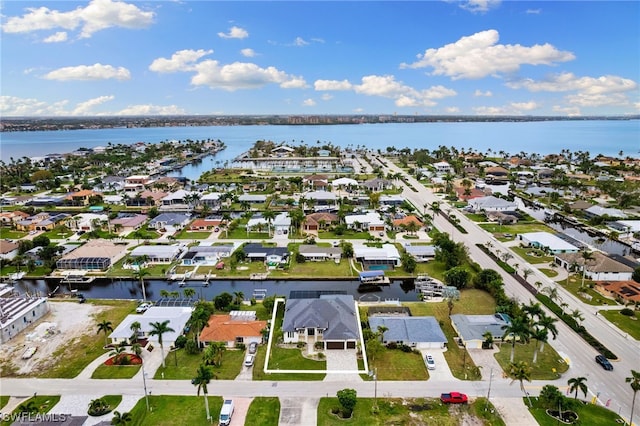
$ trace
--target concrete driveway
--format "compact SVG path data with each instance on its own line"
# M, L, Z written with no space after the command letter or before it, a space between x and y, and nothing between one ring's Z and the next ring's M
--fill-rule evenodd
M426 366L426 354L431 354L435 361L436 366L435 370L428 370L430 376L430 380L437 381L448 381L457 380L452 374L447 362L444 356L445 349L421 349L420 351L422 355L423 360Z
M253 398L230 397L226 397L223 399L232 399L234 404L234 412L231 419L230 426L244 426L246 417L248 410Z
M280 412L279 425L314 426L317 424L317 407L319 402L319 398L281 398L280 399L281 408Z

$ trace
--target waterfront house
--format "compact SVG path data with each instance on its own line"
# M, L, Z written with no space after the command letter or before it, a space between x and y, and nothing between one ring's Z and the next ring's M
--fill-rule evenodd
M256 243L248 243L241 248L245 253L247 258L251 261L259 261L267 263L271 266L275 266L287 263L289 255L288 249L285 247L264 247L260 244Z
M16 229L23 231L44 231L51 230L68 218L70 214L62 213L53 214L45 212L41 212L22 220L18 221L16 224Z
M447 339L442 330L435 317L427 316L373 316L369 315L369 324L372 331L376 332L381 325L386 328L382 335L382 341L385 345L392 342L398 344L404 344L416 349L441 349L446 347Z
M86 213L81 213L73 216L68 217L63 221L67 227L73 231L82 231L89 232L94 230L101 229L103 223L108 223L108 215L104 214Z
M222 202L221 197L222 194L218 192L213 192L202 195L200 199L200 204L204 206L206 205L213 210L216 210L220 208Z
M125 178L118 176L104 176L98 181L92 189L97 192L101 192L122 191L125 186Z
M450 316L451 323L461 343L468 349L482 349L482 343L487 339L483 336L488 332L491 333L494 342L501 341L504 334L504 328L510 324L510 319L506 314L496 313L492 315L473 315L455 314Z
M490 195L490 196L475 198L468 201L468 205L470 206L473 211L477 212L502 211L517 211L517 204L513 202L500 198Z
M237 245L233 244L209 245L199 244L201 245L189 247L187 251L181 259L182 264L186 266L201 265L217 265L222 259L227 258L235 251Z
M129 213L119 213L117 217L111 220L111 224L117 232L125 235L134 231L141 228L148 218L146 215Z
M50 193L47 195L38 195L33 197L29 200L25 202L25 205L36 207L41 207L62 206L65 201L66 195L54 195Z
M426 262L435 258L435 246L413 245L409 245L405 247L405 251L412 256L413 256L416 262Z
M598 217L606 217L623 219L627 218L627 215L619 209L611 208L606 208L598 205L594 205L585 210L584 211L585 217L589 218Z
M3 226L11 226L18 222L18 221L27 219L30 215L26 213L19 210L14 211L0 212L0 223Z
M228 314L218 315L212 315L209 319L207 324L202 330L199 337L200 342L205 345L214 342L223 342L227 348L233 348L240 344L247 346L253 342L260 344L263 340L263 336L262 332L267 328L267 321L257 320L257 316L255 311L232 311Z
M575 264L580 271L584 270L584 274L587 279L595 281L627 281L631 279L635 267L640 266L637 262L626 259L621 256L615 259L611 256L596 251L590 255L594 258L585 261L581 253L569 253L559 254L555 256L554 262L558 265L568 270Z
M267 195L255 194L243 194L238 197L238 202L242 203L246 202L250 204L262 204L266 203L267 199Z
M334 190L335 189L346 189L351 190L357 188L358 188L359 184L357 180L351 178L343 177L344 178L339 178L334 180L330 183Z
M282 212L277 215L274 219L272 225L273 231L275 235L286 235L290 232L291 228L291 222L292 224L291 218L287 212Z
M373 178L364 182L359 186L361 186L366 189L373 192L379 192L393 188L393 183L386 179L377 178Z
M345 218L345 222L348 228L359 231L367 231L372 232L385 231L386 227L385 222L379 212L371 211L364 214L347 215Z
M290 299L286 301L284 319L282 327L284 342L289 343L305 342L309 347L314 347L317 342L322 342L323 348L327 350L342 349L355 349L360 338L360 327L356 304L352 296L348 295L322 295L316 299Z
M90 240L83 245L63 256L56 262L56 268L61 269L74 270L105 271L112 265L122 258L127 254L127 249L126 245L120 244L116 244L110 241L102 239Z
M360 262L364 270L371 270L392 269L401 265L400 254L394 244L383 244L382 247L369 247L362 244L354 244L354 258L359 262Z
M555 254L566 253L578 253L579 248L555 235L547 232L534 232L528 233L518 234L518 239L522 241L522 245L538 248L549 253Z
M138 258L145 258L145 263L156 264L169 264L179 257L186 248L181 244L163 245L156 244L158 245L142 245L135 248L130 252L129 257L134 261Z
M328 247L313 245L301 244L298 250L300 254L304 257L306 261L323 261L332 260L336 262L340 261L342 253L342 249L338 247Z
M189 306L166 307L164 306L151 306L142 314L130 314L117 326L109 336L113 345L118 345L122 343L130 343L133 335L131 328L131 324L135 322L139 322L141 327L136 338L143 340L147 340L155 345L159 345L158 336L149 334L153 330L152 323L169 321L168 327L175 331L163 333L162 337L165 348L173 347L177 338L182 335L185 327L192 314L193 307Z
M22 295L18 296L4 287L0 299L0 312L3 312L0 316L0 343L4 343L9 341L17 336L22 331L33 324L49 312L50 308L46 297L31 297Z
M91 190L80 190L82 191L73 192L69 194L65 197L65 202L70 205L75 206L85 206L89 205L91 200L95 198L101 199L101 194Z
M606 297L620 301L625 304L629 303L636 304L640 303L640 284L632 280L628 280L624 281L601 281L595 282L594 289Z
M127 206L160 206L164 198L168 196L167 192L145 190L141 192L136 194L132 197L127 200Z
M189 224L189 230L194 231L213 231L214 229L222 224L223 220L221 216L209 216L205 218L197 218Z
M397 194L399 195L381 195L379 198L379 204L382 206L394 206L398 207L404 203L405 202L405 198L401 195Z
M337 202L338 198L336 194L332 192L326 191L312 191L306 193L301 196L301 198L312 201L314 205L314 210L318 211L337 210ZM301 207L306 210L308 209L308 204L310 203L305 202Z
M449 163L445 161L440 161L442 162L437 162L432 165L436 169L436 173L440 175L451 174L454 172L453 168Z
M487 220L491 222L495 222L501 224L514 224L518 222L518 217L513 214L505 213L498 211L492 211L486 213Z

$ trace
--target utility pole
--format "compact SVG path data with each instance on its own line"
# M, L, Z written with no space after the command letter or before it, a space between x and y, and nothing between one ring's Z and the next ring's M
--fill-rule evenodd
M144 370L144 359L141 365L142 367L143 389L144 388L145 399L147 411L151 411L150 410L148 395L146 384L146 374Z
M490 378L488 390L487 399L485 406L485 411L487 410L490 398L491 387L492 383L493 371L493 367L491 367L490 374Z

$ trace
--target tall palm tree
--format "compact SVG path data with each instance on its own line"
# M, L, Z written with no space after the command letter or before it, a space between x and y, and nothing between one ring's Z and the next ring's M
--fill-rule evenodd
M118 411L114 411L114 416L110 423L113 425L125 425L130 423L133 419L130 413L129 412L125 412L121 413Z
M149 324L152 328L148 335L154 336L158 335L158 341L160 345L161 349L162 363L163 368L165 368L165 362L163 342L163 334L167 333L176 331L167 325L171 321L167 320L162 322L158 321Z
M196 375L192 382L197 388L197 395L199 396L201 391L203 392L205 404L207 420L209 422L211 418L209 409L208 398L207 399L208 391L207 386L210 382L213 377L213 374L210 368L203 364L201 364L198 368Z
M388 327L384 326L385 325L381 325L377 327L377 334L379 335L381 343L382 342L384 342L384 332L388 331Z
M276 216L276 212L273 210L265 210L262 214L263 218L267 221L268 227L268 232L271 237L271 225L273 221Z
M137 321L133 321L130 326L130 330L132 331L132 335L131 340L135 342L136 340L137 342L139 332L141 329L141 323Z
M113 330L112 322L107 320L103 320L102 322L98 323L97 328L97 335L101 332L103 332L105 336L105 345L106 347L108 343L107 338L108 333L112 332Z
M234 292L234 304L239 305L244 301L244 293L241 291L236 291L238 292Z
M574 392L574 399L577 399L578 390L582 392L586 399L588 388L586 384L587 378L582 376L569 379L567 383L569 386L569 393Z
M502 327L504 331L502 338L502 340L505 340L505 337L510 336L512 340L512 345L510 358L510 362L514 363L515 347L517 340L519 340L526 343L529 339L530 333L530 328L528 322L522 317L514 317L509 324Z
M547 295L551 301L555 303L556 300L561 300L561 298L556 287L547 286L543 288L541 292L547 294Z
M527 362L521 361L517 363L511 362L509 366L509 375L512 379L512 383L517 380L520 384L520 388L523 393L527 398L529 403L529 407L531 407L531 402L528 394L525 389L524 384L524 380L531 382L531 372L532 368L528 366Z
M589 251L585 250L581 250L582 266L582 280L580 288L584 288L585 277L586 271L586 266L588 262L595 259L593 253Z
M558 332L556 325L557 319L549 316L543 313L539 318L536 323L536 327L540 327L548 332L550 332L554 340L557 338ZM540 349L540 353L543 353L544 345L545 341L542 341L541 347Z
M183 294L185 298L187 298L191 299L196 293L195 289L191 288L186 288L183 290Z
M530 337L536 340L534 348L534 351L532 363L534 364L537 362L538 350L538 345L541 341L542 344L548 340L548 331L543 328L539 328L534 326L531 330Z
M151 273L145 268L140 268L134 271L134 276L135 278L140 280L140 282L142 290L143 297L143 301L146 302L146 292L144 280L144 276L148 275Z
M633 417L635 405L636 395L640 388L640 371L631 370L631 376L626 378L625 377L625 382L630 384L633 391L633 398L632 403L630 420L629 424L633 425Z

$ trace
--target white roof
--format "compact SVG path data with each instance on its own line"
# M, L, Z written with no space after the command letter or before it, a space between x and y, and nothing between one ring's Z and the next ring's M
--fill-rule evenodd
M625 218L627 217L621 210L613 208L607 208L600 206L595 205L585 210L593 215L602 216L607 215L613 217Z
M110 335L109 338L128 338L132 335L131 324L136 321L140 323L142 332L146 335L152 330L151 323L169 321L168 327L175 331L163 334L163 342L167 343L175 341L181 334L193 311L193 307L157 307L153 306L141 315L135 314L128 315L116 328ZM157 336L150 336L148 340L157 342Z
M336 200L337 198L336 194L332 192L326 191L312 191L305 194L304 193L304 197L308 199L323 200Z
M251 228L256 226L260 224L264 224L266 225L269 223L268 222L265 218L261 217L256 217L258 218L253 218L249 219L246 226L247 228Z
M273 222L274 226L290 226L291 224L291 217L290 219L288 212L284 212L279 214L275 217Z
M354 245L354 258L363 258L366 260L371 260L380 259L384 260L391 259L399 259L400 255L395 245L391 244L383 244L381 248L375 247L370 247L362 245Z
M174 245L145 245L139 246L133 249L130 254L131 257L149 256L150 257L170 257L177 256L180 252L180 248L178 244Z
M355 180L350 178L342 177L344 178L339 178L332 181L330 185L337 186L358 186L358 181Z
M484 197L480 197L469 200L468 203L473 206L477 209L498 208L503 208L508 207L517 208L517 204L513 202L506 200L493 196L488 196Z
M221 194L222 193L216 192L212 192L214 193L208 193L204 195L200 198L201 201L206 200L217 200L220 198Z
M345 217L345 221L347 225L352 225L357 222L362 224L377 225L384 225L384 221L380 214L376 212L368 212L365 214L353 215L349 215Z
M548 247L552 251L579 251L578 247L577 247L554 235L550 233L546 232L534 232L528 233L520 234L520 237L524 240L531 242L534 242L544 247Z

